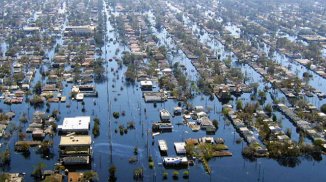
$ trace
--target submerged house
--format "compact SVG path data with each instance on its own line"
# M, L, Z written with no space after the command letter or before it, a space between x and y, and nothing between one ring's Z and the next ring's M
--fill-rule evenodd
M177 166L188 165L188 161L187 157L163 157L163 164L167 166Z
M186 143L184 142L174 142L174 146L177 154L180 155L186 154L186 149L185 146L186 148Z
M64 133L70 133L75 132L73 133L87 134L90 127L90 117L88 116L77 116L79 117L65 118L64 117L63 124L58 126L59 132Z
M145 102L165 102L167 99L167 97L165 93L163 92L143 92L143 95Z
M198 119L198 121L200 125L201 129L208 130L206 129L211 130L216 130L215 126L214 126L212 121L207 117L202 117Z
M72 92L76 93L80 93L84 95L85 96L97 96L98 94L96 90L96 87L93 85L80 85L78 86L73 86L72 88Z
M164 153L167 153L168 149L168 148L167 144L165 140L158 140L159 150Z
M76 136L78 135L74 136L63 136L61 137L59 146L60 150L60 156L62 161L64 165L86 165L90 164L91 160L92 150L91 145L92 141L91 136L82 135Z
M64 33L66 35L82 35L80 36L87 35L92 35L90 34L94 33L95 27L93 26L87 25L83 25L85 26L67 26Z
M151 91L153 87L153 85L152 81L144 80L145 81L140 81L141 89L143 90L147 90Z
M152 124L152 131L155 132L172 132L173 128L173 127L172 123L159 122L155 122L153 123Z
M161 109L163 110L160 110L160 117L163 122L169 122L171 118L171 115L169 111L165 109Z

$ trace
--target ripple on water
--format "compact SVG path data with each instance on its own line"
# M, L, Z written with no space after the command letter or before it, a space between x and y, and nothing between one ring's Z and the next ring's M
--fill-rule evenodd
M116 156L129 158L133 155L134 149L135 146L122 144L116 143L112 143L112 152L113 156ZM93 145L93 149L94 153L109 154L110 154L110 143L103 142L101 143L96 143ZM139 158L142 158L144 150L138 148L138 152Z

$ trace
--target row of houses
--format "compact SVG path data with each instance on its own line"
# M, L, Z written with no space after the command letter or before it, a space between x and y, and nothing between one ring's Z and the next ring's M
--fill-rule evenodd
M56 122L56 119L52 117L46 116L48 115L44 112L40 111L37 111L33 113L32 121L31 122L28 126L26 130L26 133L32 133L33 140L34 139L39 140L43 140L46 136L47 135L53 135L55 129L54 126Z
M231 122L235 128L237 132L241 135L248 144L249 145L257 146L255 148L257 154L262 155L267 155L268 153L268 151L266 147L260 143L258 139L255 137L254 132L250 130L242 120L238 118L235 111L228 105L224 105L223 108L224 109L228 110L227 115L228 118Z
M294 123L297 128L306 133L309 138L313 140L311 141L320 141L324 144L326 144L325 135L325 131L321 132L320 132L315 129L313 124L300 118L296 115L294 111L289 108L284 104L281 103L276 105L279 110L285 115ZM323 115L324 118L326 118L326 116Z
M183 117L188 126L194 131L198 131L199 128L206 131L207 134L214 134L217 129L215 125L213 123L211 119L209 119L208 115L205 111L203 106L194 106L194 107L191 112L187 112L189 113L183 115Z

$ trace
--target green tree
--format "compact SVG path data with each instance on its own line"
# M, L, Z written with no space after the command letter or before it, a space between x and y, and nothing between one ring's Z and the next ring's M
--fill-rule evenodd
M98 176L97 172L93 171L87 171L83 173L84 180L87 181L94 181L98 180Z
M242 100L237 100L236 105L237 110L242 110L243 108L243 104Z
M113 164L109 169L109 175L110 173L109 180L111 182L115 182L117 179L115 173L116 175L116 170L117 170L115 166Z
M33 91L35 94L40 95L42 92L42 84L39 80L34 87L33 90Z
M326 113L326 104L323 104L320 109L321 112Z
M34 178L40 179L42 177L44 168L46 167L46 164L42 162L38 163L34 168L34 172L33 170L32 175Z

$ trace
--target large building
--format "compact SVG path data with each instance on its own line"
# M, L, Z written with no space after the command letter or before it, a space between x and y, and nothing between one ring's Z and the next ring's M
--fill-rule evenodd
M90 164L91 160L92 150L91 146L92 142L91 136L85 135L81 135L77 136L62 136L60 142L59 146L60 150L60 156L62 161L64 165L86 165Z
M87 25L83 25L85 26L67 26L64 33L66 34L75 35L90 35L94 33L95 27L93 26Z
M88 116L77 116L79 117L64 118L63 123L63 124L58 126L59 131L62 133L71 133L73 132L83 134L83 133L86 134L88 133L90 126L90 117Z

